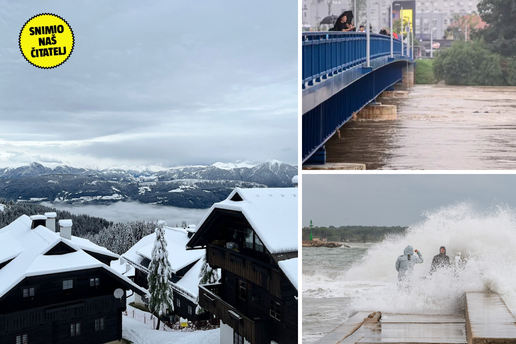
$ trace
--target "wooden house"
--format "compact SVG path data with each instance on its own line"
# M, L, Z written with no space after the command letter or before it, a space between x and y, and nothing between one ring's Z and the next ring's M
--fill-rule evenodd
M30 217L24 215L0 230L0 344L67 343L104 343L121 339L122 333L122 312L126 307L126 290L130 289L143 295L146 291L105 264L119 257L115 254L86 240L71 235L72 220L60 220L61 232L55 232L55 216L51 213L46 216L41 215Z
M178 316L193 321L204 320L209 319L209 313L201 311L198 307L198 293L199 277L204 260L204 250L194 251L186 251L186 244L193 233L194 229L165 227L165 239L167 243L168 258L171 265L172 275L169 282L173 292L173 296L174 308L173 313ZM134 282L146 290L148 287L147 277L149 272L148 268L152 258L152 250L154 246L156 235L150 234L142 239L132 247L129 251L122 255L122 259L135 268ZM135 302L147 304L148 300L145 298L136 297Z
M241 189L237 188L224 201L215 204L201 221L198 229L186 246L190 249L206 248L207 262L214 268L221 268L221 281L217 284L199 286L199 305L221 319L221 344L267 344L271 343L286 344L298 343L298 304L297 300L298 258L298 201L296 188L266 189Z

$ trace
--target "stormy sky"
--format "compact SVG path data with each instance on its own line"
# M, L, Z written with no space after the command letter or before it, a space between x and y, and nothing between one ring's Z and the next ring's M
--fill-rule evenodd
M423 221L427 212L431 213L443 207L452 206L466 202L479 212L488 212L500 205L516 209L516 194L513 189L516 184L516 175L425 175L421 174L415 175L373 174L363 175L312 175L303 175L302 181L303 185L303 213L302 224L307 227L312 219L314 226L368 225L387 226L406 226Z
M171 166L236 161L261 161L276 159L295 164L297 159L297 0L279 1L176 1L160 0L151 2L133 1L0 1L0 162L0 166L22 165L35 161L46 163L64 163L76 166L151 165ZM38 13L53 13L65 19L73 30L76 42L72 55L62 66L49 70L38 69L25 61L18 47L18 34L27 20Z

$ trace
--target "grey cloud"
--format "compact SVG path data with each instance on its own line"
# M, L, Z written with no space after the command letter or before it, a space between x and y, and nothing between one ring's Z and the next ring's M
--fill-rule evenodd
M304 175L302 180L303 186L303 225L307 226L312 219L316 226L338 225L408 225L421 221L426 213L436 210L442 207L461 202L467 202L473 205L479 211L486 211L494 206L505 204L516 208L516 195L509 186L516 183L516 175L350 175Z
M274 2L206 1L202 3L159 1L148 4L136 1L81 1L69 2L56 0L43 3L31 1L22 4L8 0L3 7L6 19L0 22L0 61L4 67L0 71L0 78L9 82L0 84L0 140L45 142L50 141L96 140L111 135L119 137L121 147L125 142L124 136L145 133L169 135L172 142L177 134L169 129L179 121L184 135L190 135L192 140L203 139L195 134L201 124L213 131L248 122L255 130L247 130L243 139L258 142L264 136L271 142L260 149L250 150L244 159L259 160L260 155L295 163L297 159L297 1ZM42 12L56 13L69 21L77 40L73 54L65 64L52 70L40 70L26 63L17 48L17 36L23 23L33 15ZM61 144L55 151L64 162L74 154L95 154L94 150L89 152L72 150L72 144ZM218 145L208 141L199 147L210 147L213 155L230 156L242 154L227 154L228 145L218 139ZM181 153L191 160L204 159L204 152L188 150ZM41 154L36 145L24 147L31 156ZM134 156L134 161L146 161L147 154ZM269 133L281 126L281 135L273 137ZM277 152L286 150L291 153L277 156ZM261 119L268 126L256 124Z

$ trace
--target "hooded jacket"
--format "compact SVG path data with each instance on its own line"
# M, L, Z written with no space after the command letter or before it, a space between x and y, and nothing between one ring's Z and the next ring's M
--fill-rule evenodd
M413 247L409 244L404 250L404 255L400 255L396 262L396 269L398 272L398 279L401 280L407 276L413 270L413 266L417 263L423 263L423 258L419 250L417 253L418 257L415 257Z
M430 273L434 272L439 268L445 267L450 265L450 261L448 256L446 254L446 248L442 245L439 250L440 252L441 248L443 248L445 252L443 254L441 253L433 257Z

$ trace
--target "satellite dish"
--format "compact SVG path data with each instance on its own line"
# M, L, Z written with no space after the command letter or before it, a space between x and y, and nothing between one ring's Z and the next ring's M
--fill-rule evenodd
M124 290L120 288L117 288L114 292L114 296L115 298L120 299L122 298L124 294Z

